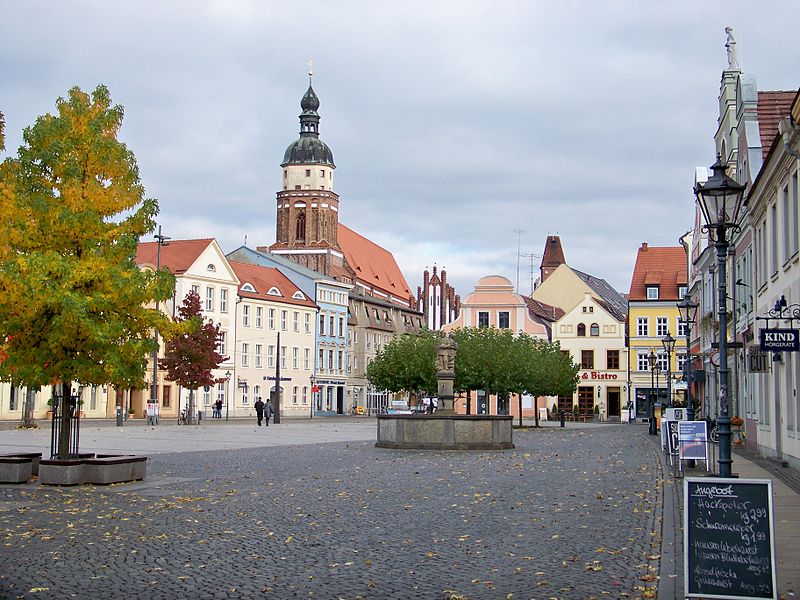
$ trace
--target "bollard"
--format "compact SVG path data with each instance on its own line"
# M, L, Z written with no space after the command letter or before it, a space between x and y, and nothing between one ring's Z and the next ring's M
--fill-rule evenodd
M565 413L562 409L560 412L559 410L560 420L560 427L563 428L565 427Z
M118 406L116 409L116 426L119 426L118 427L123 425L123 416L122 407Z

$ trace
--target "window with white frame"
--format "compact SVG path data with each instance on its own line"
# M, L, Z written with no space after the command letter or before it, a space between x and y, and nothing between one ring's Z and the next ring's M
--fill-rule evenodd
M287 347L285 346L281 346L280 351L281 356L280 358L281 368L285 369L286 367L286 363Z
M242 367L249 367L249 343L245 342L242 342L241 351L241 363Z
M310 348L304 348L304 367L302 367L306 370L310 370Z
M310 320L310 313L305 313L304 318L304 329L305 333L310 333L311 329Z
M478 327L480 328L489 327L489 313L486 311L478 311Z
M771 274L774 275L778 273L778 226L777 209L776 204L772 204L770 208L770 219L771 241L770 255L771 259L770 266L771 264Z
M686 336L686 324L679 316L676 320L676 335L680 338Z
M307 386L303 386L302 391L302 404L307 404L308 400L308 388Z
M676 372L682 373L684 370L686 362L686 352L677 352L676 355Z
M267 349L267 367L272 369L275 365L275 345L269 345Z
M255 344L255 351L254 358L255 368L262 368L262 348L263 350L262 344Z
M329 318L329 329L328 333L331 337L335 336L335 319L334 315L330 315Z
M260 307L256 307L255 312L255 325L258 329L263 327L263 307L258 306Z
M293 347L292 350L292 368L296 370L299 368L299 348L297 347Z
M250 327L250 306L246 304L242 304L242 323L243 327Z
M256 400L257 399L259 398L261 394L260 387L259 385L255 385L253 389L253 396Z
M660 371L664 373L668 372L668 361L666 353L660 351L657 355L657 364Z
M317 366L319 370L324 370L324 351L325 350L321 349L318 352L318 364Z
M656 329L656 335L660 337L666 336L669 331L668 322L668 318L666 317L660 316L656 318L657 331Z
M217 399L220 401L224 402L225 400L225 389L226 383L224 382L219 382L217 385Z
M300 330L300 323L299 321L300 315L299 311L293 311L293 331L295 332L299 332Z
M220 293L219 308L220 312L227 313L228 289L224 287L220 289Z
M206 296L205 311L214 311L214 287L206 287Z
M203 404L207 406L208 405L210 405L211 401L211 386L207 386L203 388Z
M200 286L197 284L192 284L191 287L191 292L195 294L199 297L200 297Z
M219 340L217 346L217 352L222 355L226 354L227 331L220 331Z
M283 331L287 331L288 310L281 310L281 319L280 323L282 332Z
M319 316L319 335L325 335L325 313L321 312Z
M659 286L646 286L646 296L647 300L659 300Z
M637 317L637 337L645 337L649 336L649 321L647 317Z
M510 326L510 316L508 311L498 311L498 328L503 329L508 329Z
M646 352L639 352L637 355L637 371L646 371L650 370L649 360L648 356L650 355Z
M800 251L800 214L800 197L798 187L798 171L794 171L791 176L790 201L790 205L791 211L789 215L789 219L792 224L790 235L790 254L793 255Z
M298 386L293 386L293 391L292 396L293 404L297 404L298 402Z
M268 311L268 326L270 330L274 330L275 328L275 309L273 308L269 308Z
M678 293L679 299L683 299L686 296L687 292L687 286L679 286L678 289Z
M332 371L334 368L334 350L330 349L329 351L328 349L328 368Z
M344 337L346 331L344 322L344 318L343 316L339 316L339 325L338 336L340 337Z
M243 387L242 389L241 387L242 393L241 395L242 399L242 404L246 405L249 403L248 396L248 389L247 387Z
M340 372L343 370L344 364L344 352L341 350L338 351L337 367Z

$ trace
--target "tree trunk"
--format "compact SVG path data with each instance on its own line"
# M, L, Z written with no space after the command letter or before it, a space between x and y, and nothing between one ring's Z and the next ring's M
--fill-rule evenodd
M35 428L36 424L33 417L33 397L36 391L31 388L27 388L25 398L23 404L21 426L25 428Z
M535 423L535 427L539 427L540 426L539 422L538 407L538 396L534 395L534 411Z
M186 424L193 424L194 422L195 409L194 404L194 389L189 389L189 396L186 417Z

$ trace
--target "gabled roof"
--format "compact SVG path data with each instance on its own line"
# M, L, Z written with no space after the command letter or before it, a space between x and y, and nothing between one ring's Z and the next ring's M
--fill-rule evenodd
M310 299L290 280L276 268L241 262L228 261L241 283L238 290L238 295L244 298L265 300L313 308L317 307L316 303ZM277 289L281 295L277 296L268 292L273 288ZM245 287L251 287L256 291L248 291ZM299 292L304 298L295 297Z
M790 114L791 106L798 91L759 91L758 96L757 111L762 153L763 159L767 156L778 132L778 123L780 119Z
M527 296L521 295L527 306L528 311L532 318L537 318L545 321L554 322L558 320L564 316L565 311L560 308L544 303Z
M195 262L206 248L213 242L213 237L204 239L172 240L161 245L160 258L160 265L169 269L171 273L178 275L186 272ZM158 242L144 242L137 245L136 260L136 265L149 265L155 267L159 261L158 254Z
M390 252L345 226L339 222L338 227L338 242L344 253L346 261L355 273L357 280L366 286L376 288L399 299L408 300L411 296L411 291L393 256Z
M606 280L584 273L573 268L572 271L588 285L595 293L599 297L598 302L611 314L616 318L621 321L625 320L628 306L627 299L610 285Z
M629 301L647 301L646 288L651 285L657 285L659 289L659 301L679 301L678 286L687 286L687 272L686 255L683 247L649 247L647 243L643 243L638 252L631 282Z

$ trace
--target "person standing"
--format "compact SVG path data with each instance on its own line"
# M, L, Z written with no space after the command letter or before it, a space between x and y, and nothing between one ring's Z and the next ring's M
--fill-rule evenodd
M271 402L267 402L265 405L264 415L265 417L265 423L267 427L269 426L269 422L271 417L273 414L273 410Z
M260 396L259 396L257 400L254 404L254 407L256 411L257 420L258 426L262 426L262 420L264 415L264 411L265 405ZM268 418L267 420L267 426L268 424Z
M221 399L219 399L215 402L215 406L216 418L222 419L222 404L223 404Z

